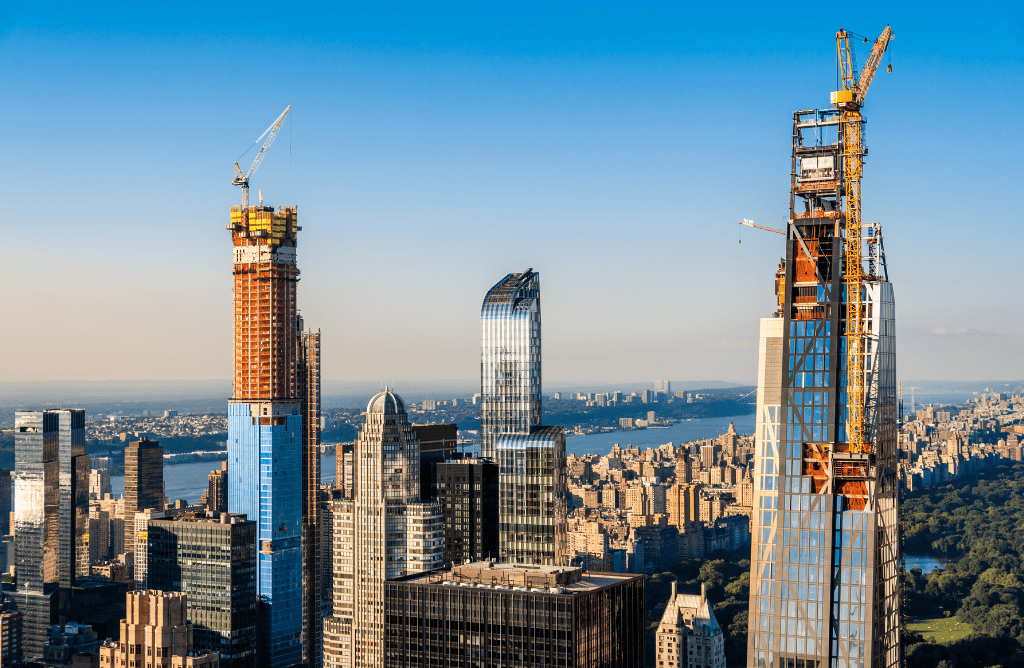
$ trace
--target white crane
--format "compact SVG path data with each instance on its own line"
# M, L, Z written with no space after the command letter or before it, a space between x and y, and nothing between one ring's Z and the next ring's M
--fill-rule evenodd
M262 147L248 171L243 173L237 161L235 161L235 175L232 184L242 186L242 208L248 208L249 179L258 167L265 153L274 140L285 118L291 109L291 104L284 111L266 131L258 138L254 144L267 137L266 141Z

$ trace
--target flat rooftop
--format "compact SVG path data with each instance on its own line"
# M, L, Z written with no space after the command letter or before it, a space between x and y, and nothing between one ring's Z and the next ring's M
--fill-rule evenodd
M497 589L530 590L537 592L563 594L582 593L613 585L643 576L631 574L584 572L578 567L512 564L484 561L471 563L409 576L398 579L403 582L425 585L434 585L491 588Z

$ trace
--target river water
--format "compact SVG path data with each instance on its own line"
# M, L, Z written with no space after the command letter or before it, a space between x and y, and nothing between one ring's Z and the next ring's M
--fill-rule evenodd
M623 448L630 444L641 449L658 446L671 442L677 446L686 442L714 437L727 432L730 423L734 423L738 434L753 434L755 427L755 414L728 417L700 418L678 422L667 428L653 428L610 432L568 437L566 447L567 453L579 456L590 453L604 455L609 453L613 445L617 443Z
M197 502L208 486L208 476L211 471L221 469L221 461L203 461L169 465L164 465L164 474L165 496L172 502L177 499L184 499L193 504ZM335 459L334 454L321 456L321 482L328 483L334 481L335 469ZM123 495L124 488L124 475L119 476L111 476L111 487L115 496Z
M628 443L639 448L655 447L670 442L678 444L699 439L712 438L726 432L730 423L735 423L736 431L741 434L749 434L753 432L755 424L754 414L739 416L695 419L679 422L667 428L657 428L620 431L571 437L567 438L567 452L578 455L593 453L601 455L607 454L616 442L624 448ZM164 466L165 494L168 500L185 499L190 503L196 503L207 488L209 471L221 469L221 461L204 461L178 464L168 464ZM333 454L321 456L321 483L328 483L334 481L335 469L335 459ZM124 493L124 476L111 476L112 492L118 497Z

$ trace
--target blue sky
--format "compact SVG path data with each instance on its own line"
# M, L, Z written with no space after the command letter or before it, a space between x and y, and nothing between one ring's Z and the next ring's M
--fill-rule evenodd
M252 181L270 204L300 206L300 304L308 324L324 332L324 377L337 380L473 378L479 371L479 305L486 290L509 271L541 271L546 380L612 381L653 378L754 380L758 318L769 314L781 237L736 226L741 218L767 219L787 212L791 111L825 105L835 84L834 35L839 26L873 37L891 22L893 74L879 73L866 100L868 159L864 184L865 218L882 221L897 300L900 377L942 379L1021 378L1024 313L1020 306L1022 218L1019 208L1024 22L1019 4L817 6L813 12L777 12L772 5L717 5L698 11L677 5L579 4L199 4L14 2L0 6L0 54L5 64L0 181L7 252L0 271L8 302L0 380L230 377L231 349L229 207L241 200L231 181L233 162L289 103L294 111Z

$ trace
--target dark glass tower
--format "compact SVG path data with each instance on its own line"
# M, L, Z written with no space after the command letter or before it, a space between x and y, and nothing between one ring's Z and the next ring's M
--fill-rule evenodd
M420 498L425 501L434 499L437 495L438 475L437 466L456 454L458 441L458 424L448 423L446 424L417 424L412 426L420 445Z
M158 441L153 441L143 438L141 440L132 442L125 448L125 483L124 502L125 524L125 550L133 552L136 541L134 519L134 514L145 509L163 510L164 489L163 474L163 450Z
M475 459L463 459L443 462L436 465L437 486L437 499L441 504L444 516L444 566L460 565L468 561L479 561L499 557L498 536L498 466L489 460Z
M643 668L645 664L645 578L641 575L610 573L582 573L579 569L480 562L422 574L411 575L384 583L387 643L383 663L390 668L421 668L486 666L505 667Z
M253 668L257 667L256 644L257 599L256 594L256 523L239 516L225 513L215 517L184 515L169 519L150 520L148 531L148 586L152 589L187 593L187 612L194 629L194 647L219 653L223 668Z
M529 434L531 428L540 425L542 419L541 396L541 320L539 274L529 269L525 272L509 274L487 292L481 311L482 346L481 357L481 451L483 458L496 459L496 438L504 434Z
M13 598L22 615L24 655L28 660L42 656L50 623L60 623L70 609L70 594L84 563L88 569L88 456L84 452L84 411L79 408L41 411L18 411L15 415L15 518L17 585Z

